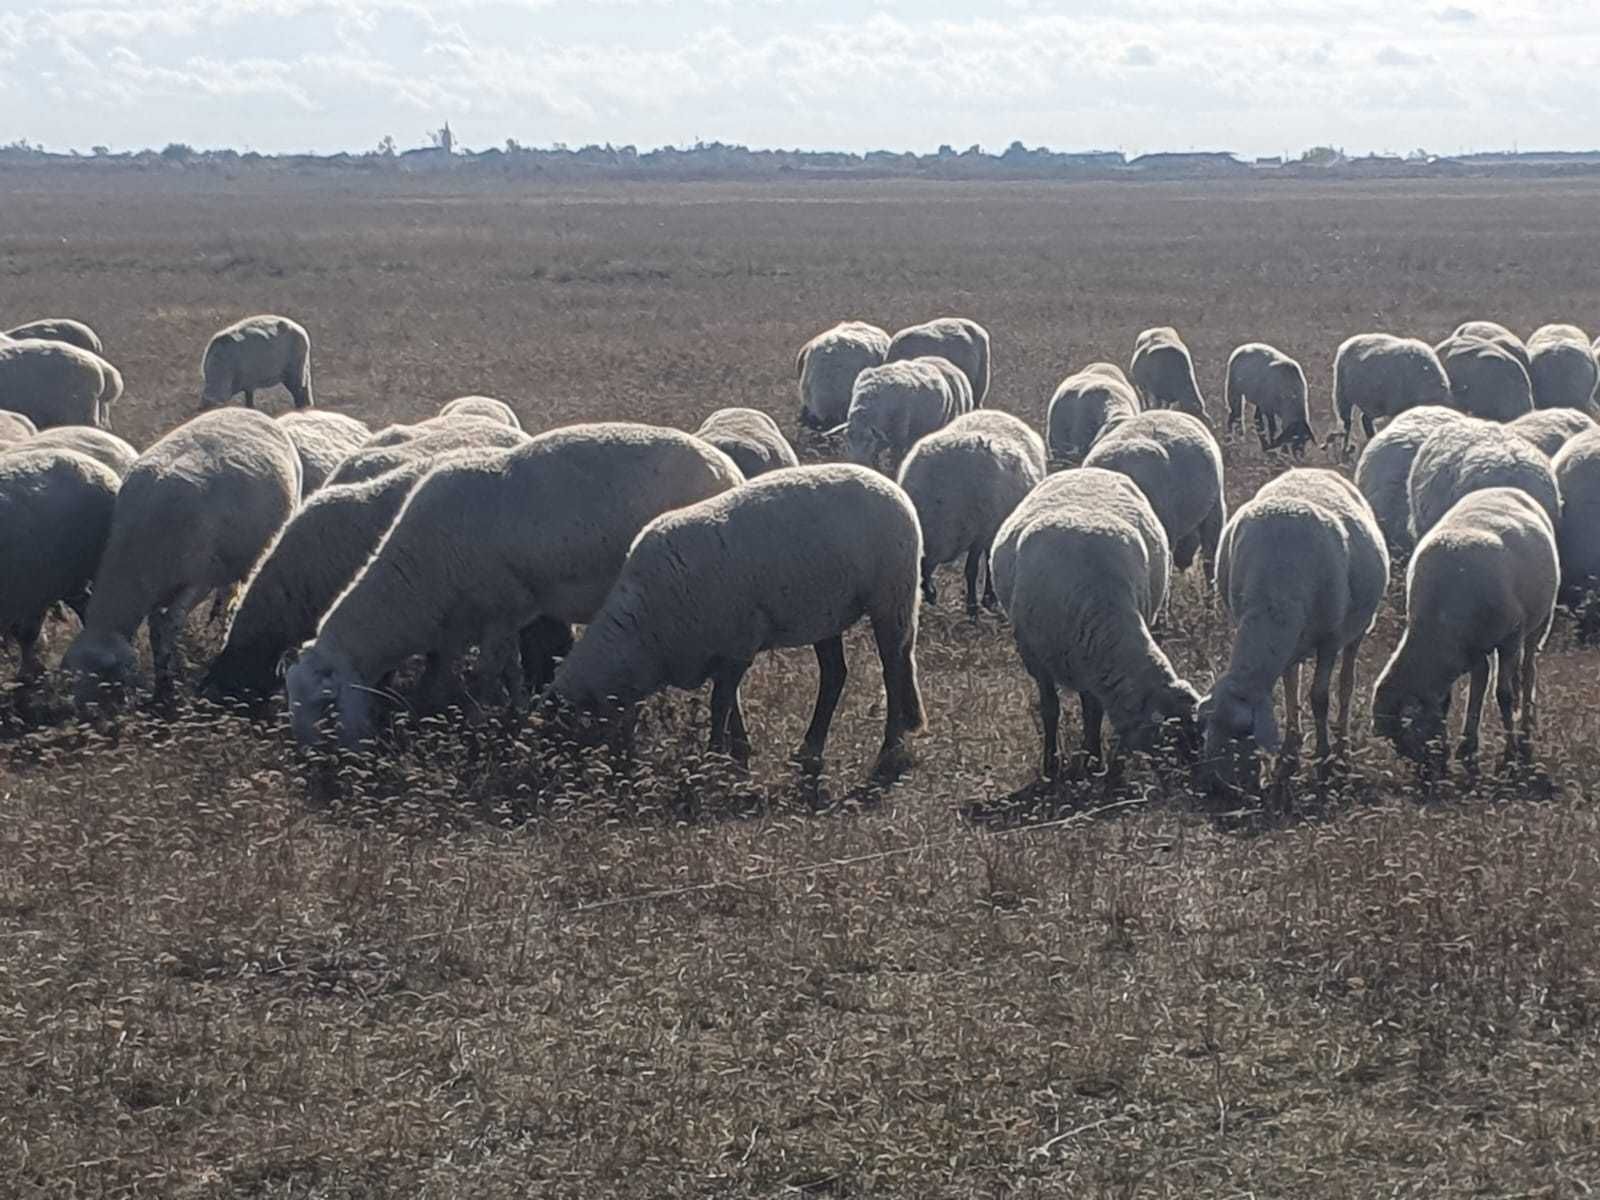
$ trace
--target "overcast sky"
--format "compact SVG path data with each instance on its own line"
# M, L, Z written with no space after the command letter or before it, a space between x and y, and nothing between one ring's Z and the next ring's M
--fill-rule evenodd
M631 143L641 147L715 139L764 147L933 149L941 142L1001 149L1013 139L1054 148L1229 149L1265 155L1327 142L1351 150L1589 148L1600 145L1600 26L1577 0L1003 0L987 4L929 0L67 0L0 0L0 143L22 137L53 149L160 147L170 141L264 151L368 149L390 134L402 148L425 142L424 131L449 119L461 145Z

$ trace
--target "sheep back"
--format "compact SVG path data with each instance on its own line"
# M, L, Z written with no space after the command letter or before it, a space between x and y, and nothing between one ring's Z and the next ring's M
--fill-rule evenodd
M0 445L13 445L20 444L34 437L38 431L33 421L23 414L6 410L0 410Z
M370 480L413 461L434 459L444 454L467 449L511 449L529 442L529 435L493 420L473 416L457 415L436 423L426 421L414 426L393 426L368 439L361 448L342 461L326 479L325 486ZM394 436L402 430L405 436Z
M1435 429L1418 448L1408 479L1412 536L1417 542L1459 501L1472 492L1487 487L1520 487L1545 509L1553 529L1560 522L1560 497L1549 461L1527 441L1497 423L1469 418L1461 422L1444 424Z
M1439 344L1436 350L1450 383L1452 398L1456 406L1471 416L1508 423L1534 410L1532 390L1527 370L1506 350L1496 343L1465 337L1453 337Z
M1053 468L1078 464L1104 428L1133 416L1140 411L1139 399L1119 367L1106 363L1094 363L1062 380L1052 396L1046 414L1046 437L1050 463Z
M1557 531L1563 588L1570 599L1600 587L1600 428L1591 428L1568 440L1555 456L1552 466L1560 494L1561 508Z
M1172 408L1201 420L1206 419L1206 408L1196 380L1191 354L1177 331L1170 327L1157 327L1142 331L1137 337L1128 375L1146 406L1154 408Z
M1451 402L1449 380L1433 348L1418 339L1397 337L1386 333L1373 333L1351 336L1340 345L1335 355L1333 393L1334 413L1349 441L1353 410L1359 409L1367 423L1391 418L1411 408L1427 405L1449 406Z
M1435 405L1413 408L1393 419L1365 445L1355 467L1354 482L1368 502L1382 531L1392 558L1398 559L1409 552L1413 543L1410 526L1409 476L1417 451L1430 434L1442 424L1459 423L1468 419L1457 409Z
M891 336L879 327L861 321L846 321L818 334L803 345L797 355L796 370L801 401L799 425L815 429L828 429L846 420L855 380L862 370L883 364L889 351Z
M863 370L856 379L847 418L846 455L856 465L871 466L885 450L897 464L918 439L936 430L961 413L961 395L953 388L948 368L926 358L898 361Z
M1583 411L1569 408L1536 409L1510 422L1509 428L1552 459L1571 438L1598 427L1593 418Z
M302 483L304 494L309 495L319 489L342 462L362 447L371 434L366 425L352 417L323 409L295 409L281 415L277 420L295 446L302 465Z
M260 314L243 319L216 332L209 341L202 358L202 409L227 404L234 395L281 384L290 394L296 408L313 407L309 334L298 322L275 314Z
M1209 544L1203 547L1208 560L1226 517L1223 465L1220 449L1210 431L1199 419L1179 411L1158 409L1140 413L1105 430L1084 459L1084 467L1099 467L1124 473L1140 487L1162 523L1180 569L1189 562L1179 544L1210 525Z
M36 339L64 343L103 357L103 347L101 339L93 329L83 322L68 318L41 318L15 327L4 332L0 337L18 341Z
M495 421L517 430L523 429L520 420L514 410L505 402L491 397L473 394L459 397L443 404L438 412L438 417L468 416L479 417Z
M959 317L943 317L902 329L895 334L888 347L885 362L908 361L921 358L942 358L955 365L969 381L971 407L982 407L986 402L991 376L990 335L977 321Z
M33 339L6 342L0 342L0 407L27 416L39 430L61 425L86 425L109 426L109 405L122 395L121 373L96 354L63 342Z
M39 434L24 445L28 448L58 448L72 450L92 458L111 469L120 479L125 477L138 457L138 452L128 442L105 430L92 426L69 425L54 427Z
M1535 407L1542 409L1562 407L1591 411L1600 374L1588 335L1575 326L1564 324L1543 325L1528 338L1529 371Z
M696 436L723 451L737 464L747 479L784 467L797 466L799 461L790 443L772 418L759 410L735 407L720 409L709 415L695 432Z

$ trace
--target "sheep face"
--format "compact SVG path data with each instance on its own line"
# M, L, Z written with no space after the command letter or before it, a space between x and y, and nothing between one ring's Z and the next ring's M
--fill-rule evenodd
M883 432L875 427L858 422L851 422L846 433L845 454L847 462L874 469L878 469L880 457L890 449L890 442Z
M74 690L75 701L81 707L108 697L114 699L120 690L136 682L138 673L137 656L130 641L119 634L84 630L70 646L62 662L62 669L75 677Z
M286 673L285 685L294 737L304 747L320 746L325 740L324 723L329 716L337 716L341 743L351 748L371 738L374 729L373 692L363 685L349 664L312 644Z
M231 374L221 354L214 347L208 349L202 364L202 388L200 398L200 410L204 411L226 405L232 399Z
M1200 743L1199 728L1196 718L1200 697L1194 688L1185 681L1177 680L1158 689L1147 701L1139 721L1117 730L1119 743L1129 752L1155 753L1169 747L1176 750L1180 758L1191 763L1196 759Z
M1256 749L1275 754L1283 747L1270 694L1257 704L1222 687L1200 701L1197 719L1203 731L1204 773L1210 782L1230 790L1241 790L1260 783Z
M1419 764L1435 763L1442 757L1450 697L1448 690L1442 697L1428 697L1404 693L1388 680L1380 680L1373 702L1374 731L1394 744L1397 754Z

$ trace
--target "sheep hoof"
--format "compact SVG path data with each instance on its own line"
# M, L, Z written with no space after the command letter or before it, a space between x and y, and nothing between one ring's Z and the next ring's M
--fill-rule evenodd
M821 750L807 745L802 745L791 757L791 762L803 775L815 777L821 775L823 768L823 758Z
M876 784L889 784L900 778L911 767L911 755L909 750L903 744L883 748L872 771L872 782Z
M967 619L973 623L979 622L980 614L980 609L978 605L974 604L968 604L966 611Z

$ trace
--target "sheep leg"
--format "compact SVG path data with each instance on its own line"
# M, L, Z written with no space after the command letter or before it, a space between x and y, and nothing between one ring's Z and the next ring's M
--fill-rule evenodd
M540 692L553 680L556 661L570 653L574 643L571 626L549 617L539 617L519 631L519 651L524 679L524 687L530 695Z
M1344 648L1340 664L1339 689L1339 713L1337 729L1338 741L1341 753L1347 751L1354 691L1356 661L1361 642L1359 640Z
M249 408L254 408L254 390L250 388L246 388L243 393L245 406Z
M1220 498L1201 523L1198 530L1199 546L1204 568L1204 579L1209 584L1213 584L1215 579L1216 560L1222 531L1225 524L1223 502Z
M1300 664L1296 662L1288 666L1281 677L1284 691L1285 733L1282 754L1286 756L1295 756L1298 752L1302 736L1299 694L1299 676Z
M1496 697L1506 738L1505 761L1512 761L1521 749L1516 730L1516 706L1522 687L1523 638L1519 632L1497 648L1498 669L1497 674Z
M1082 727L1082 744L1085 768L1103 761L1103 734L1104 710L1097 698L1087 692L1079 692Z
M969 549L965 565L966 607L969 620L977 620L979 613L977 590L977 581L983 555L982 547L976 544Z
M808 771L821 770L823 752L831 723L848 675L842 636L835 636L813 644L819 668L819 687L812 719L796 757L801 766ZM889 686L889 709L893 715L895 687Z
M729 754L740 766L748 766L749 744L740 704L739 686L750 665L749 661L719 660L712 673L710 750L715 753Z
M1537 656L1540 642L1545 635L1548 625L1525 638L1523 645L1521 691L1520 749L1525 760L1531 757L1531 741L1536 725L1536 702Z
M1269 447L1269 439L1266 432L1266 419L1260 407L1255 407L1253 411L1253 426L1260 442L1262 451L1266 452Z
M1370 441L1376 434L1374 418L1363 409L1361 417L1361 424L1366 440Z
M1456 756L1470 767L1475 764L1479 746L1479 732L1482 710L1487 690L1492 661L1488 655L1483 655L1471 668L1468 702L1461 737Z
M1047 780L1057 779L1060 771L1059 748L1060 700L1053 681L1046 673L1029 670L1037 686L1042 738L1041 778Z
M43 674L43 664L38 652L44 617L42 613L20 626L14 627L11 631L19 643L20 659L17 677L18 683L25 684L35 681Z
M185 621L192 608L204 598L204 593L195 587L182 591L166 605L149 611L148 622L154 679L155 693L158 698L167 698L173 690L176 672L177 643Z
M1329 646L1319 650L1310 689L1311 706L1316 727L1316 748L1318 761L1326 761L1330 755L1329 722L1330 688L1334 666L1338 656L1335 647Z
M998 598L994 588L992 569L992 559L989 551L986 547L983 551L984 581L984 591L981 603L983 607L991 611L997 610L999 606Z

